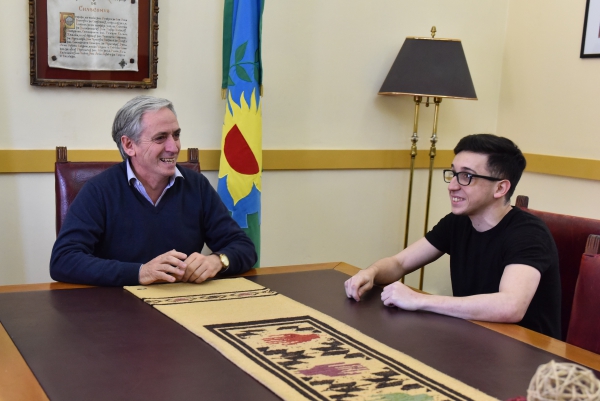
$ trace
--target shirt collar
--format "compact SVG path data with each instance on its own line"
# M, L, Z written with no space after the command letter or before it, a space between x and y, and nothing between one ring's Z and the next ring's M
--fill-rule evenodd
M129 158L126 160L127 176L127 180L129 184L130 186L132 182L132 180L139 181L132 169L131 166ZM171 187L174 183L175 179L179 177L184 178L183 176L177 167L176 166L175 173L175 174L169 178L169 182L167 186L167 188Z

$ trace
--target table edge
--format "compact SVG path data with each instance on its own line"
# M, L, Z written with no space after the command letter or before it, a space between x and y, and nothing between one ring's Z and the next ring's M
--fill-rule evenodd
M0 359L0 392L0 400L21 401L48 401L49 399L34 375L0 321L0 355L3 355Z
M47 396L8 334L0 321L0 354L8 356L0 359L0 372L6 373L0 375L0 400L33 401L48 401ZM600 371L600 355L549 337L517 325L476 321L469 321L473 323L563 358L567 359L587 367ZM299 265L265 267L251 270L241 275L243 277L274 274L284 274L300 272L324 270L334 270L350 276L355 274L362 269L343 262L322 263ZM92 288L93 286L55 282L48 283L0 286L0 293L35 291L62 290L81 288Z

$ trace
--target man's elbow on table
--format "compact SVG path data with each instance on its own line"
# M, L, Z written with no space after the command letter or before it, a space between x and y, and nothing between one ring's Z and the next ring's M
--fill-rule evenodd
M63 282L68 282L68 273L64 272L62 267L56 255L53 253L51 256L49 270L50 276L54 281Z
M515 298L515 297L508 296L508 300L502 300L500 307L496 311L490 319L485 319L493 322L504 323L519 323L523 319L528 308L530 302Z

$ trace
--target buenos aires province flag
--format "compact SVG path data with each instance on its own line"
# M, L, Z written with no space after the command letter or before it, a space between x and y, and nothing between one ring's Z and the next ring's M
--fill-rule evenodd
M223 72L222 91L226 100L224 121L222 133L219 175L217 191L231 213L233 218L253 241L259 258L256 267L260 262L261 183L262 163L262 118L260 97L262 85L261 41L261 23L264 0L225 0L223 32Z

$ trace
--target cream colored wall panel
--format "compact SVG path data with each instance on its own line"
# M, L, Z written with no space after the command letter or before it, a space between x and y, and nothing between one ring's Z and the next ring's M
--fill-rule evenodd
M525 173L515 192L515 196L521 194L529 197L529 207L533 209L596 219L600 219L600 208L598 208L598 201L600 198L600 182L588 180L552 176L541 174L529 173Z
M586 1L563 0L547 1L537 0L525 1L511 0L510 4L500 100L498 134L514 139L525 152L543 154L598 159L600 154L600 144L598 140L597 105L595 101L600 90L598 75L600 59L579 59Z
M52 174L1 174L0 179L0 222L0 252L2 263L0 270L0 285L47 282L51 281L49 273L49 261L51 250L55 237L55 221L54 180Z
M263 231L263 265L314 263L316 255L323 255L327 261L344 261L364 268L380 257L397 252L403 228L404 200L400 199L407 175L402 172L385 170L373 173L367 171L313 172L268 172L264 174L262 223Z
M441 148L450 148L466 133L495 131L504 40L507 1L442 1L414 2L382 0L368 2L339 0L329 1L308 0L300 2L271 2L265 7L264 34L265 96L263 100L264 148L284 149L295 148L307 149L324 148L362 149L409 148L412 129L413 103L410 97L377 96L378 91L406 36L428 36L432 25L437 25L438 37L461 38L480 101L443 100L439 130ZM432 125L432 108L421 107L421 146L427 147ZM266 33L270 28L276 35Z

